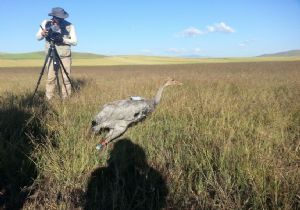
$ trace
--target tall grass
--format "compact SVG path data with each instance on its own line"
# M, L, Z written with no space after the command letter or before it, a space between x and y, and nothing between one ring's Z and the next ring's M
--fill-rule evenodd
M21 81L21 87L12 89L10 94L2 94L0 106L1 120L0 205L5 208L14 207L29 209L70 209L74 208L91 209L274 209L300 209L300 62L275 62L271 63L203 64L193 65L147 66L123 66L74 69L73 77L79 89L70 99L62 102L56 99L48 103L43 100L43 93L39 94L34 104L26 103L36 82L6 71L7 76L15 75L6 84L16 78ZM185 84L180 87L171 87L165 91L161 103L153 114L144 122L128 130L126 134L101 153L95 150L95 145L102 137L91 135L89 131L91 120L104 103L134 95L152 97L163 80L169 76L174 77ZM8 91L7 86L0 85L1 92ZM29 82L22 84L22 78Z

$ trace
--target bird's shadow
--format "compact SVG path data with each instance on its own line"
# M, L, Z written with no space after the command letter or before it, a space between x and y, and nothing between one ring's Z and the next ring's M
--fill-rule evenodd
M115 143L105 167L98 168L91 173L87 187L85 198L85 205L84 209L88 210L97 209L161 209L165 206L168 189L164 179L158 171L148 165L144 150L138 145L127 139L121 139Z

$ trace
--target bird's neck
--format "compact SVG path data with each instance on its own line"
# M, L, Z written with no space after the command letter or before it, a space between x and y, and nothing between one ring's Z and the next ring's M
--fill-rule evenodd
M160 102L163 91L166 86L167 85L164 85L160 86L160 87L157 92L154 98L154 104L155 106L159 104Z

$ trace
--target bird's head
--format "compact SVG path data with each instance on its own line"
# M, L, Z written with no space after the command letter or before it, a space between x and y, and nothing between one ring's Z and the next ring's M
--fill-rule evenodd
M167 80L165 82L164 86L166 87L167 86L182 85L184 84L172 78L167 78Z

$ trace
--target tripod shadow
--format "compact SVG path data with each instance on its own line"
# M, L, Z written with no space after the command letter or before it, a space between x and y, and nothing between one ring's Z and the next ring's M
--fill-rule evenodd
M20 209L22 208L27 197L32 193L33 189L30 188L37 176L37 169L31 158L35 143L39 145L47 134L47 131L42 122L41 116L45 116L45 114L49 109L49 105L44 100L43 94L39 92L36 97L37 98L35 102L31 103L32 94L22 95L7 94L1 97L0 98L0 209Z
M86 195L85 210L99 209L161 209L165 206L168 190L165 181L158 171L148 165L147 162L144 150L138 145L133 143L128 139L122 139L115 143L114 147L110 154L110 158L107 162L108 166L106 167L98 168L92 172L88 185Z

